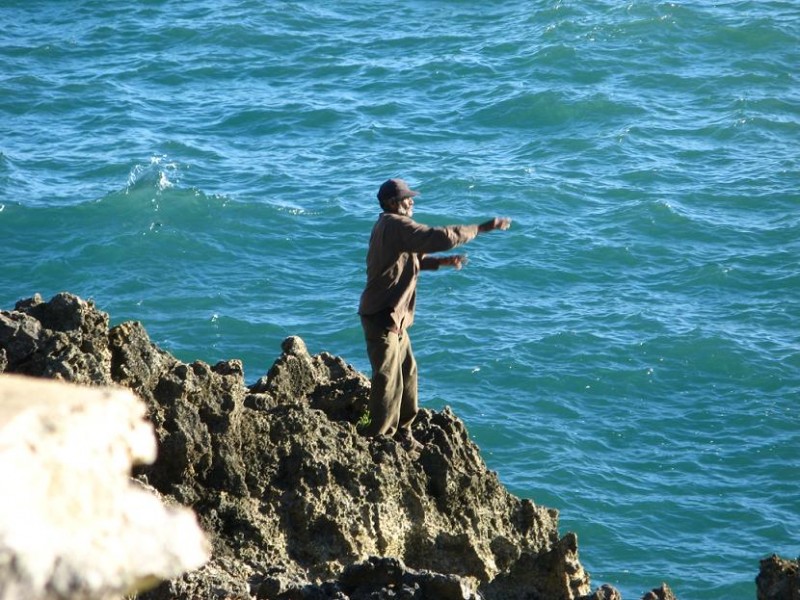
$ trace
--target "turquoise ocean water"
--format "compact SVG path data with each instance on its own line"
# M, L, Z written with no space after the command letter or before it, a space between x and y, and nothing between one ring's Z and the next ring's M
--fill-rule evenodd
M279 354L283 337L300 334L313 352L330 351L368 372L356 307L364 279L364 252L378 208L374 195L383 179L400 175L421 191L414 217L427 224L474 223L498 214L514 219L512 230L482 236L465 248L471 262L464 270L424 274L412 338L420 366L423 405L437 409L449 404L463 418L489 464L513 493L561 510L562 531L575 531L594 584L612 583L630 600L666 580L681 600L754 599L758 560L774 552L793 559L800 554L800 10L796 0L688 2L534 1L266 2L227 0L102 2L96 1L4 0L0 6L0 307L10 309L19 298L67 290L93 300L117 322L139 319L156 343L185 361L242 358L248 382L261 376Z

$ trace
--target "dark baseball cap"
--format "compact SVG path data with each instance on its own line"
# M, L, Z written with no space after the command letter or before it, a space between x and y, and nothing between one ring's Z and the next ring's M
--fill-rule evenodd
M381 185L377 195L378 199L382 204L388 202L395 201L399 201L405 198L410 197L419 196L419 191L411 190L405 180L394 178L386 181Z

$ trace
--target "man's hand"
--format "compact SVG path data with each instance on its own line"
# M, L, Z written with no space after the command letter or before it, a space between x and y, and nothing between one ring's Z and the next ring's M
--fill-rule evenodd
M468 260L465 255L451 255L447 256L438 258L439 262L439 266L453 266L456 270L460 270L463 266L467 264Z
M511 223L511 219L507 218L495 217L495 218L479 225L478 228L478 232L487 232L498 229L503 230L509 229Z

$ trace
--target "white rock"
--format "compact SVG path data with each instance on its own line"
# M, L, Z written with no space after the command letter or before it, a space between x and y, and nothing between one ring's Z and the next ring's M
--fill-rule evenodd
M202 566L209 559L209 545L190 510L180 507L169 507L130 478L131 466L156 460L156 441L152 427L146 420L146 406L128 390L120 388L88 388L65 383L0 374L0 600L105 599L136 591Z

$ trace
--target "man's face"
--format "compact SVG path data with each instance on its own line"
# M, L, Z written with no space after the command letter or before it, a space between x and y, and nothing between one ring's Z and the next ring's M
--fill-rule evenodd
M408 197L402 199L396 203L397 205L397 214L408 217L412 217L413 211L414 201L412 197Z

